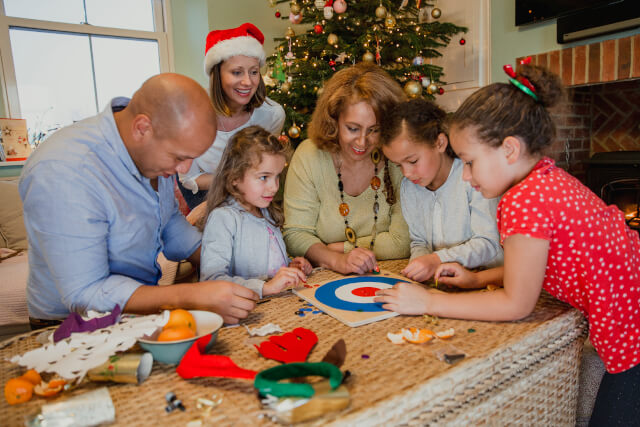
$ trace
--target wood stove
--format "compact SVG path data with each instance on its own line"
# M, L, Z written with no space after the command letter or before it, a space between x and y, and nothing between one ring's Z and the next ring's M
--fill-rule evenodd
M587 162L587 186L608 204L616 204L624 213L629 227L640 232L640 151L617 151L611 152L595 153Z

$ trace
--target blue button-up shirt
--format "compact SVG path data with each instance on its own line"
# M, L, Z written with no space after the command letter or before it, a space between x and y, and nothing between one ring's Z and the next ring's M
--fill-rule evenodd
M127 105L129 99L116 97L102 113L62 129L49 137L30 157L24 166L19 185L29 243L29 274L27 291L29 316L44 319L64 318L72 311L83 313L87 310L109 311L118 303L122 308L140 285L155 285L161 274L156 258L161 250L169 260L181 260L191 255L200 245L201 235L180 213L174 195L172 178L158 177L158 191L153 189L148 178L142 176L130 156L116 127L113 112Z

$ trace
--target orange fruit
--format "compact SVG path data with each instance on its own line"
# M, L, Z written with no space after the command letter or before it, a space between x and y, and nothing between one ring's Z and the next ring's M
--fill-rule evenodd
M33 369L31 369L26 372L20 377L18 377L26 380L33 384L34 386L39 384L43 381L41 377L37 371Z
M197 331L195 319L192 314L188 311L183 309L175 309L170 312L169 319L167 323L163 328L163 330L166 329L184 326L191 329L195 335Z
M48 397L53 396L60 392L63 388L67 381L60 379L53 379L48 383L44 382L44 381L34 387L34 391L38 396Z
M4 392L6 400L11 406L16 404L25 402L31 399L33 391L34 385L26 379L20 378L13 378L9 379L5 385Z
M190 328L186 326L178 326L165 329L157 336L157 341L174 341L186 339L190 338L195 337L195 332Z

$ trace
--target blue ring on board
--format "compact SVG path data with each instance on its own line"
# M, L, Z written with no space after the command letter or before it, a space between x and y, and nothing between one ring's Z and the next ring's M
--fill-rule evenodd
M336 281L329 282L316 289L315 298L320 302L330 307L338 309L352 311L372 312L389 311L382 308L383 303L357 303L348 301L344 301L336 297L336 290L342 286L357 282L374 282L385 283L393 286L396 282L408 282L397 278L380 276L360 276L336 280Z

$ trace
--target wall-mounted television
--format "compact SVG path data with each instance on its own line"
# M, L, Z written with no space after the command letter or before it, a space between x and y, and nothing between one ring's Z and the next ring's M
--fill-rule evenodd
M520 26L557 18L557 42L561 44L597 36L628 30L640 26L640 0L515 0L516 8L516 25Z
M605 5L615 1L609 0L515 0L516 9L515 14L516 22L516 26L525 25L553 19L573 13L588 8Z

